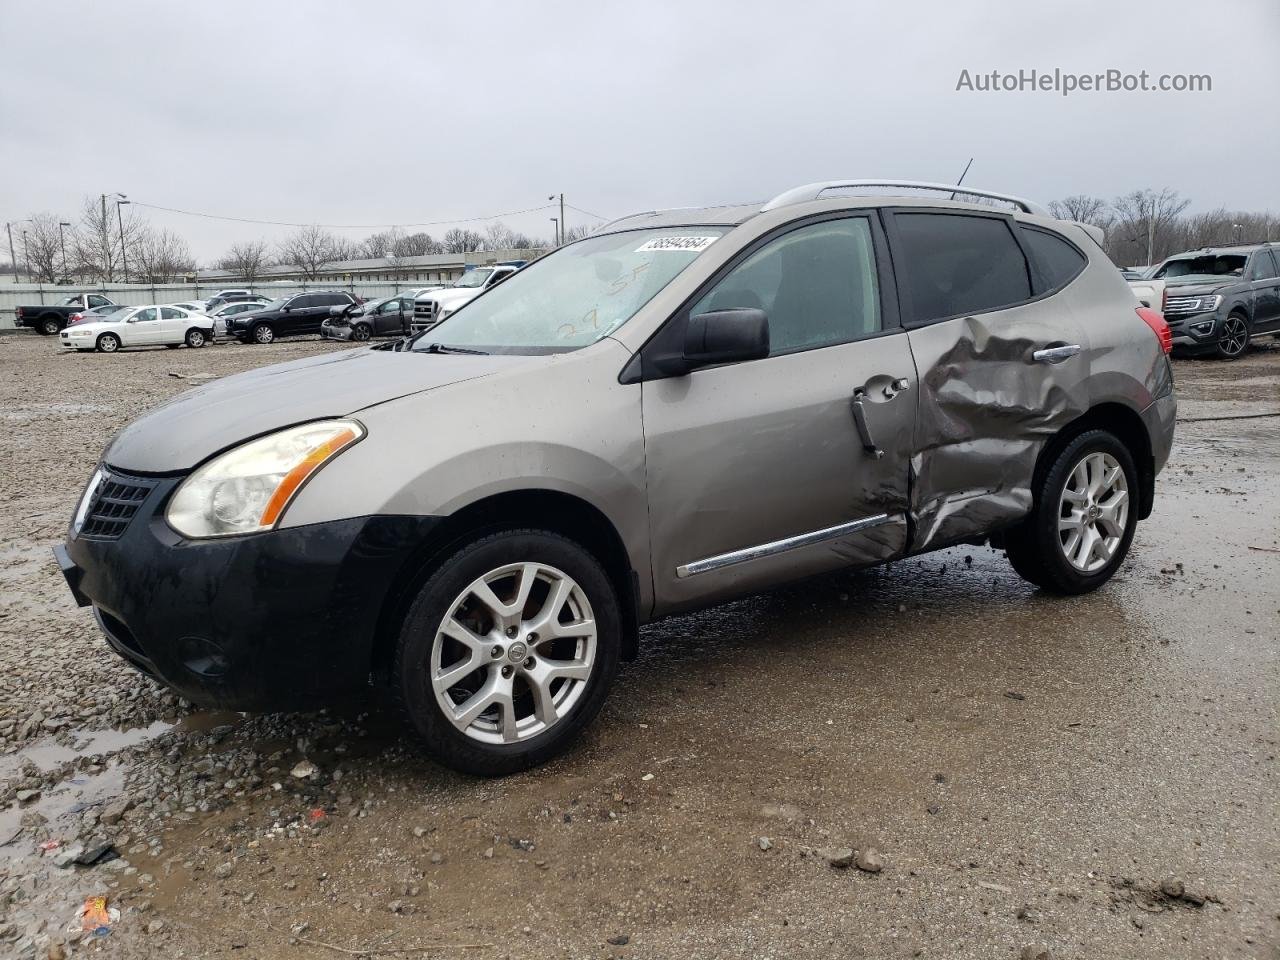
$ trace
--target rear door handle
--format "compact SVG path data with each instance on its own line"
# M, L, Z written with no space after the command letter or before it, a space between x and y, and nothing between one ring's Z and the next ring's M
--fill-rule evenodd
M1032 356L1034 361L1055 364L1060 363L1079 354L1081 350L1081 346L1077 344L1070 344L1043 348L1035 351Z

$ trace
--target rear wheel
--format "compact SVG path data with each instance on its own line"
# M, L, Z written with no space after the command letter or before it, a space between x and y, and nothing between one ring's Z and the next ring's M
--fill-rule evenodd
M1019 528L1009 534L1006 544L1007 554L1017 574L1044 589L1063 594L1078 594L1094 590L1110 579L1126 557L1136 528L1138 476L1131 454L1118 438L1105 430L1089 430L1070 441L1054 460L1034 494L1034 509Z
M96 343L98 352L109 353L115 352L121 347L121 342L115 334L109 333L105 333L100 335Z
M206 336L204 332L197 328L193 328L187 331L184 339L187 346L193 348L203 347L206 342Z
M505 530L477 538L438 566L425 582L403 623L393 664L392 692L401 712L435 758L454 769L481 776L505 775L535 766L564 751L598 712L618 669L622 620L614 587L598 561L580 545L552 532L533 530Z
M252 332L252 340L258 344L265 345L273 343L275 338L274 329L268 324L262 323L253 327Z
M372 335L372 331L369 325L364 323L358 323L352 328L351 339L355 341L368 341Z
M41 334L46 335L55 335L60 331L61 327L58 318L51 316L41 318L38 328Z
M1233 313L1225 321L1217 345L1217 353L1220 358L1231 360L1236 359L1244 353L1250 341L1251 333L1247 319L1243 314Z

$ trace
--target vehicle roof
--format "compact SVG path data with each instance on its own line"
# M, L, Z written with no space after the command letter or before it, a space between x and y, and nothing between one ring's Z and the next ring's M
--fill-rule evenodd
M1277 246L1277 241L1266 241L1253 243L1206 247L1174 254L1166 259L1170 260L1219 255L1245 255L1260 249Z
M764 203L752 203L690 208L677 208L644 212L625 216L605 225L593 235L630 230L682 226L714 226L735 227L769 211ZM950 208L975 211L1007 213L1023 218L1040 219L1037 215L992 204L915 195L859 194L827 197L789 204L802 213L821 208L836 209L867 208L887 206L900 207ZM786 207L772 207L776 210Z

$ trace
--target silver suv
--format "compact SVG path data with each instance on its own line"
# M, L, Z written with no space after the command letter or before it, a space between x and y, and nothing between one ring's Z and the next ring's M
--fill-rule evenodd
M116 436L80 500L59 562L78 601L91 606L113 649L190 700L241 710L271 710L326 704L374 684L388 693L436 758L458 769L491 776L526 768L562 751L598 712L621 662L635 656L641 623L838 568L871 565L964 542L1002 546L1020 575L1049 592L1077 594L1104 584L1122 563L1171 447L1175 414L1167 326L1142 307L1086 228L1053 219L1029 202L982 192L983 204L893 196L903 183L877 183L878 196L849 195L856 181L801 186L765 204L636 214L538 260L420 337L299 360L215 381L151 412Z

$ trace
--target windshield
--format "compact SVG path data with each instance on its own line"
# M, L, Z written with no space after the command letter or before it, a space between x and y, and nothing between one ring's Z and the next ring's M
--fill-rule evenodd
M466 272L453 286L459 288L474 288L483 286L487 279L493 271L490 269L476 269L471 271Z
M501 353L542 353L570 351L596 342L619 328L727 230L720 227L690 227L632 231L589 238L562 248L515 273L418 338L413 349L423 350L433 343Z
M1154 274L1156 279L1164 278L1170 280L1187 277L1242 277L1247 257L1243 255L1205 255L1196 257L1182 258L1169 261Z

